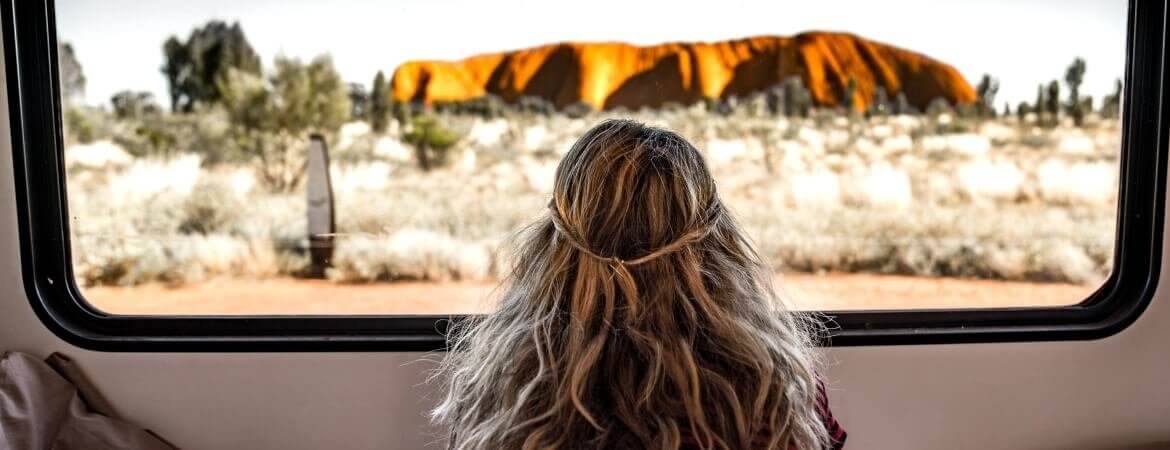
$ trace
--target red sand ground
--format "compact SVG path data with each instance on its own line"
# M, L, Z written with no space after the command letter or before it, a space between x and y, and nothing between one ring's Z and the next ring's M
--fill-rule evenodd
M97 308L108 313L132 315L343 315L436 314L466 313L486 310L484 301L495 285L488 283L395 283L347 285L315 280L272 279L268 280L222 280L179 287L148 285L133 287L96 287L83 289L84 296ZM1082 285L853 274L812 275L808 274L787 274L778 277L778 284L798 307L824 310L877 309L971 308L1066 305L1080 302L1095 289L1096 285Z

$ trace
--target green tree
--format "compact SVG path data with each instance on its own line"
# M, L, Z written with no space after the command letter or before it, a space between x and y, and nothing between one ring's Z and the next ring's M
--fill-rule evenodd
M1054 79L1048 85L1045 94L1045 110L1049 116L1050 125L1054 125L1057 123L1060 116L1061 105L1060 100L1060 83Z
M382 71L378 71L374 77L370 98L370 111L369 115L371 127L373 130L380 133L385 131L387 127L390 113L390 95L388 83Z
M450 149L460 140L461 136L443 126L438 120L431 116L420 116L413 118L410 129L404 136L404 141L414 147L416 156L422 170L428 171L446 164L450 159Z
M248 42L242 29L237 22L229 25L221 21L211 21L193 30L185 42L172 35L163 44L164 65L160 69L167 81L171 103L171 110L175 112L191 112L197 104L209 104L218 102L223 96L220 80L233 70L259 76L261 72L261 63L259 57Z
M365 86L360 83L348 83L348 95L351 103L350 116L351 120L363 120L368 119L370 103L370 93L366 91Z
M1073 63L1067 68L1064 79L1069 89L1068 110L1073 119L1075 125L1082 126L1086 111L1079 95L1079 89L1082 83L1086 69L1086 65L1083 59L1078 57L1074 59Z
M136 91L124 90L116 93L111 97L110 101L113 111L115 117L119 119L127 119L140 118L145 115L158 113L160 111L158 106L153 97L152 93L144 91Z
M1123 85L1121 79L1116 79L1114 91L1110 94L1106 95L1102 100L1101 109L1101 113L1102 117L1111 118L1115 118L1119 117L1120 108L1121 104L1122 90Z
M242 154L251 156L257 163L261 180L273 190L288 191L298 187L303 178L310 134L333 136L349 116L351 107L347 88L328 56L318 57L306 64L298 60L278 56L275 61L275 71L266 80L249 72L232 69L219 83L222 101L232 125L233 137Z
M786 79L783 84L784 93L783 94L785 115L792 116L807 117L812 107L812 99L811 94L805 86L800 78L794 76Z
M1025 122L1027 115L1032 112L1032 105L1024 101L1018 103L1016 111L1017 118L1021 123Z
M977 95L976 112L980 117L995 117L994 103L999 87L999 82L988 74L984 74L977 85L976 90Z
M67 42L58 45L58 65L60 80L61 98L64 103L69 104L76 103L84 98L86 86L86 79L81 65L71 44Z
M1045 86L1044 84L1040 84L1037 89L1037 93L1036 97L1035 102L1032 106L1031 111L1035 113L1039 116L1044 115L1043 114L1047 107L1047 103Z

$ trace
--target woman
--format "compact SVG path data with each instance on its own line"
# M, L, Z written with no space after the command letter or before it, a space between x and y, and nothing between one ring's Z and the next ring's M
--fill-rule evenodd
M576 142L556 170L554 192L546 216L526 230L519 243L514 268L502 288L498 311L453 326L448 354L439 373L446 384L445 398L433 413L435 421L451 428L451 449L803 449L840 448L845 436L833 419L816 373L816 357L811 345L813 320L783 308L771 285L773 278L717 195L715 184L698 150L675 133L625 120L610 120L597 125Z

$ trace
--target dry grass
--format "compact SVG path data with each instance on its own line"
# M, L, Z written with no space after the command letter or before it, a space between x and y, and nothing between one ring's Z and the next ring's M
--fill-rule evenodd
M986 121L963 125L972 132L943 135L938 118L901 116L856 120L837 118L713 117L694 109L634 113L634 118L678 130L703 149L725 198L771 263L781 269L808 272L851 272L1081 283L1101 279L1110 269L1117 185L1118 129L1115 121L1092 121L1085 129L1033 127L1013 121ZM558 158L578 135L602 116L585 118L530 116L488 120L467 116L441 117L448 126L464 134L448 167L426 172L419 170L395 126L386 135L373 135L360 123L345 127L335 146L333 174L338 230L334 267L327 273L334 282L487 280L499 275L498 247L513 231L542 213ZM305 194L265 192L248 166L204 165L193 153L167 158L133 158L110 142L66 149L77 276L84 285L133 285L152 282L176 284L218 278L264 278L299 273L307 262Z
M443 283L411 282L341 285L325 280L293 280L284 278L261 280L226 279L175 287L155 283L129 287L98 286L85 289L85 298L100 310L111 314L146 315L390 315L415 314L445 315L487 312L493 308L493 284L489 282L461 282ZM810 310L863 310L1061 306L1075 303L1085 298L1096 286L1086 285L853 274L787 274L776 279L794 307Z

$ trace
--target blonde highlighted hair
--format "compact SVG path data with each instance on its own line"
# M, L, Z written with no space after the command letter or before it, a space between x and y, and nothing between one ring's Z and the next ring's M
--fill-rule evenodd
M549 213L521 233L514 253L515 267L500 288L498 310L451 326L448 352L436 375L444 385L442 402L433 410L433 420L451 429L450 449L679 449L759 449L821 448L827 433L814 405L817 397L816 358L811 342L815 320L784 307L772 287L773 276L717 196L715 183L698 150L676 133L625 120L608 120L591 129L575 143L558 166Z

